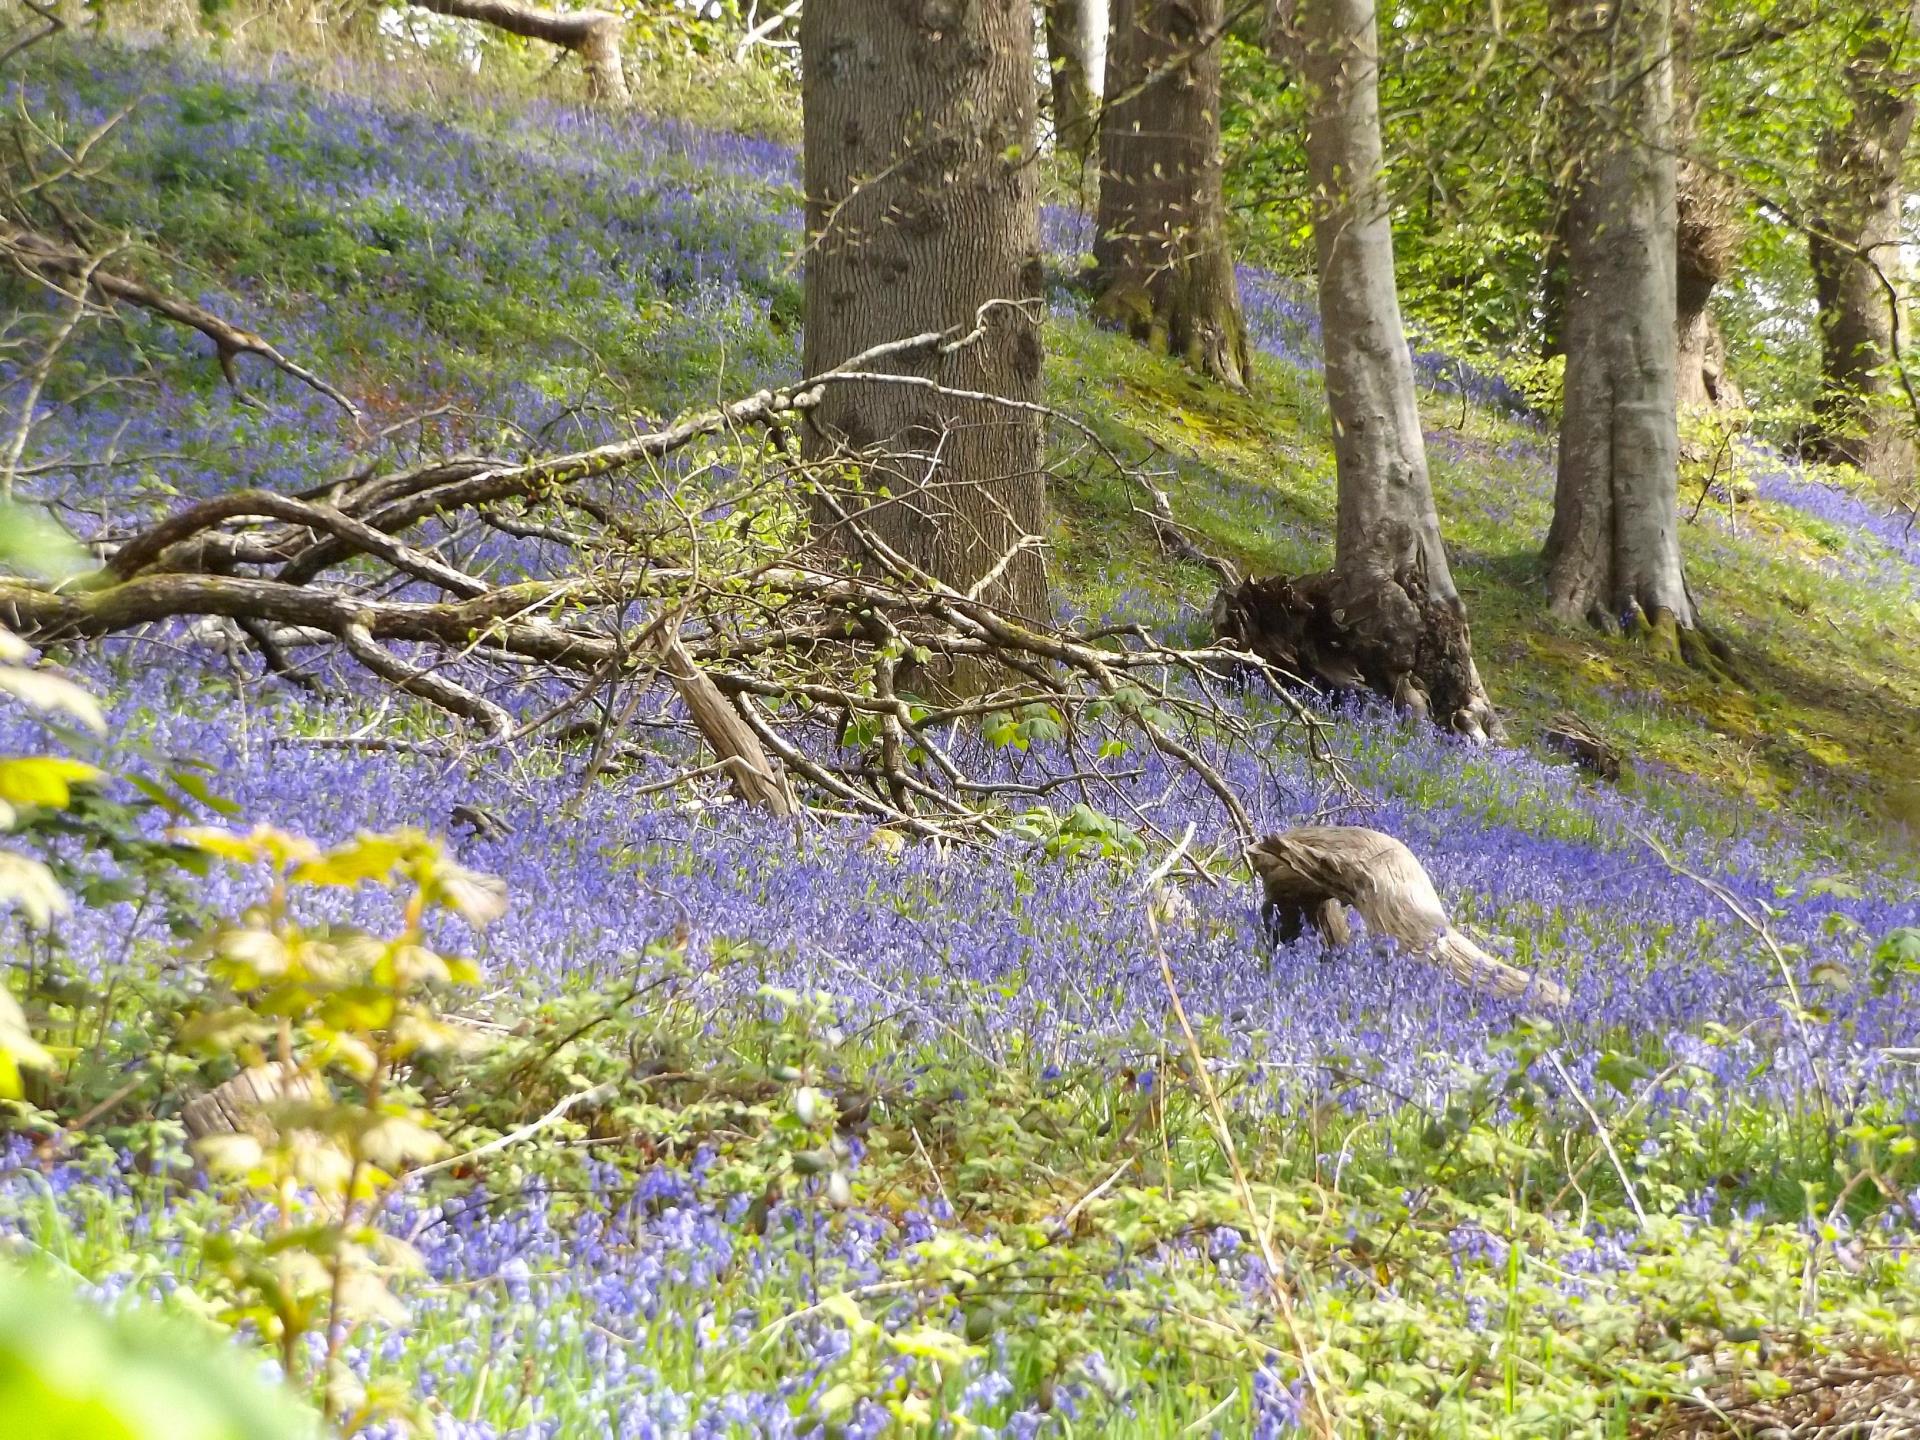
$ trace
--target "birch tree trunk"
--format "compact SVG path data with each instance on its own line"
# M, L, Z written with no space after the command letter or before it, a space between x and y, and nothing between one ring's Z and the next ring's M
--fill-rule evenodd
M932 330L971 327L990 301L985 340L952 352L888 365L949 387L1027 402L1040 400L1042 353L1037 327L1041 278L1032 151L1036 117L1033 14L1029 0L899 0L883 5L854 0L808 0L801 17L807 253L804 304L804 369L817 374L876 344ZM860 457L865 489L847 489L841 500L888 549L945 583L1029 616L1046 616L1045 495L1038 417L991 403L900 385L872 383L828 387L803 448L810 461ZM815 510L816 530L826 544L853 544L830 511Z
M1903 491L1915 482L1914 415L1901 405L1905 392L1880 370L1909 346L1903 300L1900 223L1903 163L1915 122L1917 89L1910 74L1920 62L1920 0L1906 0L1865 23L1866 37L1846 63L1846 87L1852 112L1847 127L1822 139L1820 172L1831 180L1808 243L1816 290L1823 363L1819 413L1822 430L1814 449L1824 459L1854 463L1892 490Z
M1565 329L1567 362L1554 516L1545 548L1553 613L1644 633L1673 658L1705 658L1679 549L1677 508L1676 333L1676 178L1672 135L1671 0L1609 0L1602 7L1561 2L1556 20L1584 70L1576 130L1582 157L1569 217L1569 274Z
M1095 245L1097 313L1142 341L1235 388L1245 386L1251 373L1249 348L1225 226L1220 131L1220 40L1224 19L1224 0L1112 0L1108 40L1104 111L1099 129L1100 187Z
M1430 486L1413 369L1398 302L1389 202L1384 183L1378 95L1378 41L1374 0L1301 0L1296 12L1294 50L1299 55L1307 88L1307 143L1327 389L1337 466L1336 609L1359 627L1378 625L1377 643L1420 655L1393 684L1419 693L1395 697L1431 711L1436 721L1465 733L1494 729L1493 710L1472 658L1462 602L1453 581ZM1447 677L1432 672L1442 646L1422 646L1423 608L1408 592L1408 573L1418 576L1428 601L1457 618L1458 636Z

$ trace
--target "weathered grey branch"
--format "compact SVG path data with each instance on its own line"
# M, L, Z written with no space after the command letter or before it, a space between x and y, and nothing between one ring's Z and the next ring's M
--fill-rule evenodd
M1503 998L1532 1000L1550 1008L1564 1008L1570 997L1564 986L1509 966L1486 952L1452 924L1422 864L1402 842L1377 830L1347 826L1301 827L1268 837L1249 848L1249 858L1264 888L1267 917L1282 938L1293 938L1311 921L1335 945L1348 940L1342 906L1357 910L1372 935L1390 940L1437 965L1467 985Z
M625 106L630 98L619 48L625 22L619 15L601 10L551 11L509 0L409 0L413 5L440 15L487 24L519 37L542 41L573 52L580 57L587 76L590 97L598 102Z

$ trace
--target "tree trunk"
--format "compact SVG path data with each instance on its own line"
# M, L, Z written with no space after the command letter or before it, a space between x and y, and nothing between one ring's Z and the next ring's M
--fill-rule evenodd
M1097 100L1094 64L1096 12L1101 8L1092 0L1045 0L1047 54L1050 70L1053 127L1057 149L1083 166L1089 155L1097 129Z
M1097 313L1153 347L1184 360L1199 372L1237 388L1251 377L1249 348L1225 226L1220 131L1220 43L1224 0L1113 0L1108 39L1105 109L1099 129L1101 177L1095 245Z
M1916 89L1904 76L1920 59L1920 0L1910 0L1865 24L1866 36L1846 64L1846 86L1852 111L1846 129L1826 136L1820 146L1821 173L1831 181L1809 239L1822 350L1821 432L1813 448L1823 459L1853 463L1893 490L1904 491L1915 480L1914 414L1901 412L1902 389L1879 370L1907 349L1905 313L1896 316L1896 298L1901 294L1900 231L1903 162L1916 115Z
M904 0L879 6L854 0L808 0L801 19L807 251L803 367L817 374L876 344L932 330L972 327L990 301L982 342L886 366L942 385L1030 403L1040 400L1042 353L1038 330L1041 282L1034 169L1033 15L1028 0ZM804 452L811 461L851 455L863 459L863 493L845 492L837 500L887 549L945 583L1035 618L1049 614L1041 542L1047 526L1038 416L911 386L874 383L831 386L814 410ZM814 507L821 542L858 554L861 545L825 506Z
M1672 126L1669 0L1617 0L1598 20L1588 8L1562 3L1558 19L1576 54L1590 55L1575 139L1583 151L1570 211L1565 387L1554 515L1546 546L1552 610L1562 618L1584 618L1609 630L1618 622L1650 635L1672 657L1697 655L1695 609L1685 581L1678 540L1676 380L1676 181Z
M1378 101L1378 44L1374 0L1301 0L1291 45L1300 58L1307 89L1307 157L1313 191L1325 372L1337 467L1336 581L1329 592L1334 616L1345 618L1348 650L1368 682L1448 727L1478 737L1494 727L1493 710L1473 663L1462 603L1453 582L1430 486L1411 357L1398 306L1389 200L1385 189ZM1445 646L1437 645L1429 615L1450 615ZM1443 655L1449 675L1437 673Z
M414 5L438 14L488 24L520 37L538 40L573 51L580 56L587 77L589 97L597 103L624 106L630 101L619 47L624 23L620 15L598 10L553 12L507 0L410 0Z
M1676 399L1680 412L1737 407L1740 397L1725 372L1724 345L1708 308L1712 292L1730 270L1740 242L1733 185L1720 169L1697 158L1701 140L1697 124L1698 96L1692 60L1697 0L1673 0L1673 130L1676 155Z

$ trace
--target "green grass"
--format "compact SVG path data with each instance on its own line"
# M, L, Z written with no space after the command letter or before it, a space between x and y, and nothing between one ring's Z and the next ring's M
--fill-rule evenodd
M1684 524L1682 544L1706 626L1733 648L1732 679L1663 661L1641 645L1555 622L1546 612L1538 552L1550 519L1551 473L1544 460L1504 458L1501 447L1520 440L1545 448L1548 438L1477 410L1429 451L1433 485L1458 582L1469 607L1480 667L1516 741L1536 744L1540 726L1557 711L1574 710L1642 765L1644 785L1671 775L1833 832L1833 843L1913 854L1915 821L1920 819L1920 648L1912 644L1915 609L1903 594L1823 572L1811 563L1834 548L1833 527L1784 505L1744 501L1732 534L1703 519ZM1171 470L1173 511L1205 547L1255 574L1297 573L1331 564L1334 488L1328 418L1317 378L1270 361L1244 396L1207 383L1122 338L1070 320L1050 330L1051 398L1094 424L1121 452ZM1071 594L1096 614L1126 592L1159 595L1162 610L1183 602L1203 614L1216 582L1209 573L1159 557L1135 508L1142 496L1110 468L1076 457L1056 477L1060 564ZM1460 414L1427 396L1430 433Z

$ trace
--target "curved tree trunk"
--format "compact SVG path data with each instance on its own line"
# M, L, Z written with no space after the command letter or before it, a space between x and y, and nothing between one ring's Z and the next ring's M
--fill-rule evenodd
M1093 0L1045 0L1046 38L1055 142L1059 151L1084 166L1096 135L1098 99L1094 66L1096 14L1102 8Z
M630 101L619 47L624 21L616 14L600 10L550 11L508 0L409 0L414 5L438 14L488 24L514 35L556 45L579 54L587 76L589 97L600 104L625 105Z
M1290 41L1301 62L1307 86L1307 153L1312 187L1325 372L1337 468L1336 558L1330 610L1349 630L1345 647L1370 686L1462 733L1480 736L1495 728L1493 711L1472 659L1463 604L1455 588L1431 492L1411 358L1398 303L1388 197L1385 190L1378 99L1378 47L1374 0L1300 0Z
M1739 395L1726 371L1724 343L1709 309L1710 296L1732 266L1740 241L1732 182L1719 170L1696 159L1694 153L1700 141L1697 119L1698 97L1692 61L1696 0L1673 0L1673 145L1679 157L1676 172L1676 399L1680 412L1738 407Z
M880 6L856 0L808 0L801 19L807 249L803 369L815 375L877 344L933 330L970 329L992 301L982 342L887 365L946 386L1031 403L1040 399L1042 352L1037 327L1041 278L1032 147L1035 122L1032 9L1027 0L905 0ZM1037 415L920 388L878 383L830 386L814 410L804 452L811 461L849 455L863 459L864 493L847 492L842 502L887 550L951 586L1036 618L1049 613L1044 562L1045 492ZM830 505L814 515L825 544L859 548Z
M1821 172L1831 182L1809 241L1822 345L1821 433L1813 448L1823 459L1853 463L1890 488L1905 490L1915 479L1914 415L1899 404L1905 394L1879 370L1908 348L1905 314L1896 312L1902 281L1900 221L1903 163L1916 116L1916 88L1904 73L1920 62L1920 0L1906 0L1866 26L1866 38L1847 62L1845 79L1852 112L1846 129L1825 137L1820 147Z
M1556 615L1647 632L1672 656L1700 653L1690 638L1698 622L1682 568L1677 522L1676 319L1676 194L1672 126L1669 0L1620 0L1597 22L1588 8L1561 4L1560 22L1575 54L1592 54L1578 131L1582 164L1571 206L1566 338L1567 363L1554 515L1546 545L1551 606Z
M1100 126L1100 187L1095 245L1097 313L1147 344L1182 359L1202 373L1238 388L1245 385L1251 373L1249 348L1225 226L1220 133L1220 43L1224 0L1112 0L1104 110Z

